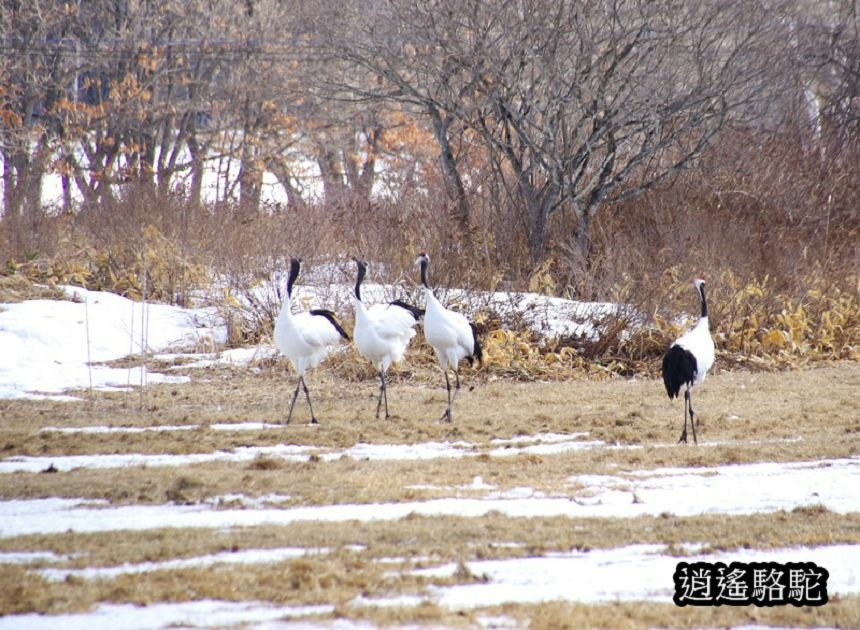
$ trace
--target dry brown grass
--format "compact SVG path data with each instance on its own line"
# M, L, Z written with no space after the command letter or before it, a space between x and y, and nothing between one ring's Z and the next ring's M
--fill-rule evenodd
M9 303L18 303L26 300L43 299L63 299L64 297L61 291L54 287L37 284L31 281L26 277L22 275L0 275L0 304Z
M298 401L292 425L253 434L253 444L271 444L288 439L290 443L344 448L363 441L405 443L433 440L463 439L481 444L494 437L510 437L542 431L564 432L587 431L595 438L625 444L673 444L683 418L682 405L667 398L661 381L649 378L511 383L489 365L477 371L462 368L463 390L456 400L454 424L436 422L445 405L444 381L438 369L412 365L393 371L388 400L395 417L386 422L372 419L379 385L369 370L359 382L338 377L335 370L317 369L307 378L321 427L308 427L307 406ZM3 448L6 455L101 452L197 452L238 446L248 441L249 434L207 431L206 424L248 421L284 423L295 381L282 360L256 371L219 366L186 371L194 377L190 384L150 386L145 395L146 408L140 409L140 394L97 393L93 400L72 404L48 401L5 400L0 403L4 419ZM713 442L736 440L745 441L803 437L812 457L830 441L854 436L856 431L855 397L860 378L860 368L856 362L840 362L803 370L782 372L716 371L694 394L704 439ZM92 425L125 426L195 425L199 430L173 433L70 435L41 431L47 426L71 427ZM330 360L336 364L342 360L338 354Z
M509 382L489 368L476 372L465 370L453 424L437 422L446 398L439 371L423 366L405 366L396 374L388 394L395 419L374 421L376 386L371 374L363 380L338 376L338 370L316 370L309 380L321 426L306 426L306 408L300 406L293 425L250 431L212 431L213 422L283 421L293 386L278 361L254 372L222 367L190 371L192 383L148 387L145 409L138 408L138 394L99 393L82 403L3 400L0 448L4 456L121 453L199 453L251 445L302 444L337 450L361 443L394 444L463 440L476 444L477 455L455 460L381 462L346 458L329 461L288 462L272 457L241 463L211 463L173 468L83 469L59 474L21 473L0 475L0 495L3 499L57 496L100 498L115 504L195 503L234 493L258 498L272 493L293 497L285 506L417 500L453 495L474 496L469 486L477 475L502 490L527 486L554 496L570 496L572 474L609 474L668 466L697 466L766 461L798 461L858 455L860 444L855 400L860 382L860 364L849 362L787 372L716 372L694 394L701 419L701 446L675 445L682 417L681 405L668 401L660 381L652 379L575 380L564 382ZM299 604L332 602L335 614L383 625L414 621L448 626L475 625L478 611L450 612L433 605L362 609L348 604L358 596L373 598L422 593L428 584L462 583L475 579L465 571L452 578L420 578L402 571L444 563L651 543L666 545L670 553L682 553L683 543L700 542L710 551L860 542L860 516L812 508L746 516L642 517L627 519L513 518L494 513L479 518L418 516L360 524L300 522L285 527L265 526L229 530L189 529L30 536L0 540L0 550L78 554L67 563L43 562L41 566L80 568L183 558L234 550L292 546L332 549L328 553L267 565L224 565L214 570L155 571L107 580L70 579L50 584L19 566L0 566L0 613L82 611L104 601L147 603L207 598ZM694 609L642 603L510 605L482 611L506 615L537 628L576 627L618 627L622 628L728 626L742 623L853 626L860 608L860 598L850 597L818 609ZM611 444L641 446L634 449L597 449L558 455L490 456L491 439L547 432L581 432ZM44 428L99 425L154 426L166 424L199 425L195 430L136 434L64 434Z

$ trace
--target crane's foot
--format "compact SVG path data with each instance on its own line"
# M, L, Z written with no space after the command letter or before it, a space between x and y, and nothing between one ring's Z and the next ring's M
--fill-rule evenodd
M688 442L687 436L687 432L686 428L685 428L680 437L678 441L678 443L683 443L687 444Z
M311 420L310 424L315 425L319 425L317 418L313 417Z

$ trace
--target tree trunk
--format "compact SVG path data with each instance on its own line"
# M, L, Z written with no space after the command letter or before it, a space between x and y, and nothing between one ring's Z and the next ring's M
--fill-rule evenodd
M336 155L328 148L320 146L318 149L317 163L320 170L321 177L323 184L323 192L326 202L335 204L340 203L344 196L345 191L344 175Z
M299 210L307 206L300 190L293 184L292 175L289 169L277 160L272 159L267 163L267 168L275 177L285 190L286 196L286 207L292 210Z
M202 189L204 170L204 161L202 158L199 145L195 136L191 134L188 139L187 144L191 158L191 182L189 194L191 203L194 207L199 207L202 200Z
M582 271L587 271L589 267L590 251L591 247L590 228L592 213L589 209L581 209L577 208L577 225L573 240L573 243L579 259Z
M242 158L239 177L240 187L240 204L241 210L246 217L250 217L258 213L261 197L262 173L257 163L257 147L247 140L249 136L245 135L243 141Z
M470 208L463 184L456 167L456 163L448 136L448 131L450 124L450 119L443 120L441 113L436 108L431 106L428 110L433 124L434 134L440 148L440 162L444 179L449 196L455 203L455 215L458 226L462 234L468 234L470 229Z

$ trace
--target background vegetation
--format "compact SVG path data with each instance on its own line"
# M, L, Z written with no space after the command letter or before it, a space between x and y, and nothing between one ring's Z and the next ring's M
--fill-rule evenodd
M374 279L392 281L414 276L412 261L420 249L433 255L435 284L487 290L531 290L578 299L624 301L657 326L629 334L631 321L604 321L600 344L570 338L538 348L497 331L502 321L487 312L484 325L502 363L578 369L594 362L613 372L649 368L678 328L677 313L695 311L688 280L702 272L708 279L723 360L785 366L808 360L859 357L860 12L851 0L734 0L697 3L605 2L534 3L434 1L418 8L406 1L284 3L276 0L161 2L118 0L40 1L3 3L0 11L0 159L3 165L0 250L8 275L76 283L130 295L150 297L184 304L203 288L241 297L252 283L282 270L288 254L316 262L340 262L355 254L385 263ZM266 334L266 316L244 312L233 341L254 341ZM42 190L58 180L60 193L48 200Z

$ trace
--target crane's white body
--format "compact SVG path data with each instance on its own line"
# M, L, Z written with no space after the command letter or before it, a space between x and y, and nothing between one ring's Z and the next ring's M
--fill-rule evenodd
M353 339L360 355L369 360L378 372L385 373L393 363L397 363L404 357L407 346L416 334L415 327L417 322L414 316L407 310L393 304L377 304L367 307L358 298L353 297L355 313L355 327L353 333Z
M715 346L709 330L708 317L702 317L694 327L672 344L680 347L690 352L696 358L696 369L691 386L701 384L714 363L715 359Z
M466 317L459 313L447 309L441 304L428 287L424 287L426 302L426 312L424 317L423 326L425 337L434 350L441 368L444 372L450 367L456 370L461 360L474 353L474 339L473 332Z
M286 295L275 323L274 336L276 348L287 357L300 377L303 377L308 369L318 366L337 346L341 338L340 333L327 318L306 312L301 312L294 315L291 311L291 297Z

